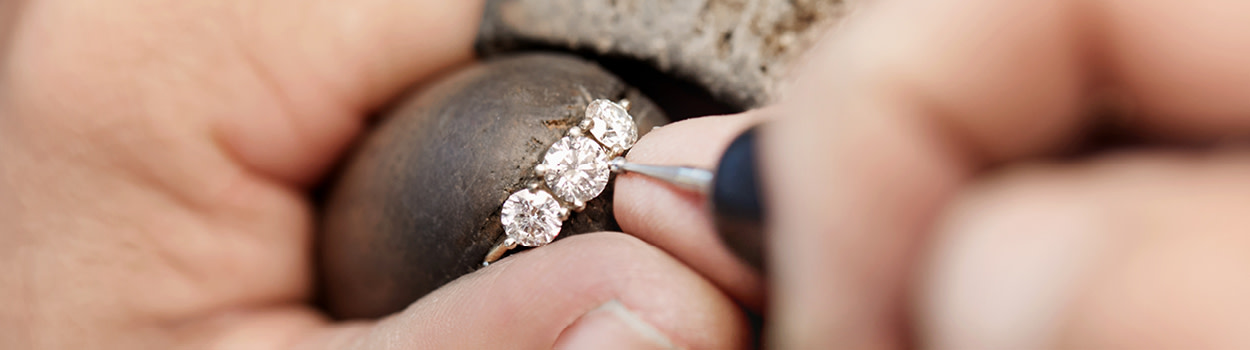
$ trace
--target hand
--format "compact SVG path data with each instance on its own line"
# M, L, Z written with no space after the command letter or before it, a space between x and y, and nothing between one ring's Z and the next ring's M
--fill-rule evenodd
M1250 4L1226 1L897 1L868 4L818 47L779 105L740 116L682 122L641 139L630 157L638 163L709 164L749 117L775 119L762 135L763 169L770 208L769 254L768 338L775 348L865 349L914 347L946 349L1107 348L1245 348L1249 342L1245 330L1250 285L1242 268L1250 263L1248 226L1250 157L1232 142L1250 136L1250 66L1244 63L1250 52ZM703 253L716 242L708 222L677 221L700 213L699 203L652 181L629 175L620 179L616 193L622 228L670 252L737 296L757 297L758 279L725 252ZM1094 131L1107 129L1134 136L1154 147L1128 147L1071 158ZM1094 105L1110 106L1126 117L1110 120L1090 111ZM1204 148L1167 149L1181 143Z
M476 1L384 0L340 1L122 0L0 2L0 244L0 348L108 348L335 349L431 348L435 349L674 346L693 348L733 348L746 342L743 320L735 304L704 279L662 252L626 235L606 233L576 237L514 257L454 282L386 320L335 323L308 305L312 287L310 250L313 218L305 187L318 181L359 130L365 115L409 85L469 59L482 5Z

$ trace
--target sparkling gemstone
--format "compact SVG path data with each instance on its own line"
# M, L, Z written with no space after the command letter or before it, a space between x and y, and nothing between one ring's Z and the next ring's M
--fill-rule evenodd
M592 139L582 136L567 136L562 138L550 147L545 155L542 163L546 169L544 176L546 183L556 196L570 203L579 202L585 202L599 195L605 189L609 176L609 160L607 152Z
M504 203L501 210L501 222L508 237L525 246L540 246L551 242L559 234L562 224L560 203L547 191L526 189L511 194Z
M610 149L621 151L629 149L637 140L638 136L636 126L632 117L623 106L607 100L599 99L593 101L587 106L586 115L592 122L589 133Z

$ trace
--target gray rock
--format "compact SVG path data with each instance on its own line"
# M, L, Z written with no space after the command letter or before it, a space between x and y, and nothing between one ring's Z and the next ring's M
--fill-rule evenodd
M545 47L595 53L606 56L621 56L648 62L660 71L692 81L706 89L723 102L742 108L759 107L775 98L778 84L796 62L796 58L812 44L823 28L846 13L844 1L837 0L488 0L478 39L479 51L487 55L536 47Z

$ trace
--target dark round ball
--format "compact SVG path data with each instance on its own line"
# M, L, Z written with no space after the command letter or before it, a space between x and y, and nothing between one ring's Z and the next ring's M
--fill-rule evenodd
M548 147L582 119L587 103L583 91L594 98L631 100L630 112L637 120L640 135L668 121L653 103L598 66L574 56L554 54L529 54L498 58L466 67L399 100L394 109L386 113L346 163L324 203L323 224L318 243L322 303L335 318L377 317L397 312L431 291L480 267L482 259L503 233L498 210L509 194L541 180L532 170ZM560 236L607 230L618 230L611 208L613 185L564 223Z

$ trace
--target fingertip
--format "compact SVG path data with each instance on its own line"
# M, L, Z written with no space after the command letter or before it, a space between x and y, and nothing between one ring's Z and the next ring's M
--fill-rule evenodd
M705 276L752 310L762 311L764 301L764 288L761 276L743 262L723 244L715 229L707 204L707 199L698 194L676 188L640 175L627 173L617 177L614 204L617 220L623 231L664 250ZM642 164L695 166L711 169L717 164L723 151L738 134L765 119L760 110L734 115L703 117L677 122L656 130L643 137L628 154L629 161Z
M640 138L626 156L629 161L650 164L681 165L711 167L715 165L722 152L733 138L751 126L761 121L764 117L759 109L738 114L702 117L678 121L653 130Z

